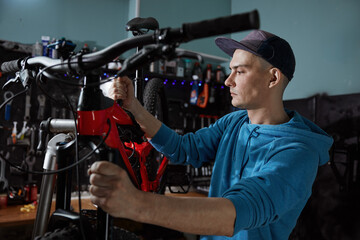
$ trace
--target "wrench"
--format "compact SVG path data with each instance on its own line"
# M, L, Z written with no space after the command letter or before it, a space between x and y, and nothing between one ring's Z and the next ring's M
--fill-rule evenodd
M37 98L39 105L38 113L37 118L38 120L42 120L44 119L44 115L45 107L46 99L45 95L39 95Z
M5 173L6 163L4 159L0 158L1 167L0 178L0 183L3 182L2 189L0 190L4 190L8 188L8 182L5 176ZM9 152L8 152L5 157L7 159L9 159Z
M25 121L29 121L30 120L30 116L31 102L31 95L29 91L26 95L25 100L25 110L24 119Z
M208 124L209 127L211 124L211 118L212 120L211 116L207 116Z
M22 140L23 140L25 135L29 129L28 125L27 127L27 122L25 121L24 120L22 129L16 136L16 138Z
M36 151L35 146L35 140L36 134L35 130L36 130L35 126L32 126L30 129L31 134L30 137L30 146L27 154L28 156L32 156L35 155Z
M27 156L25 160L27 165L28 165L28 170L31 171L33 170L33 166L35 165L36 160L36 156ZM31 183L32 181L32 173L28 173L28 182Z
M25 160L28 166L28 168L31 172L33 170L33 166L34 166L36 161L36 157L35 152L36 154L35 147L35 129L33 126L31 129L31 135L30 148L28 152L27 156ZM30 172L28 175L28 181L29 183L32 182L32 175Z

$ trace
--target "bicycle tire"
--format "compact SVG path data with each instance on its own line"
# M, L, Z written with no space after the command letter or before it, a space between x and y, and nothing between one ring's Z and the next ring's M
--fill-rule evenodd
M163 80L159 78L151 78L147 83L144 90L144 108L154 116L165 124L169 123L168 122L168 113L167 100ZM158 168L161 162L155 160L163 157L154 148L152 152L149 156L146 162L146 166L149 178L150 181L154 180L157 173ZM163 188L164 181L162 180L160 184L159 189L155 192L162 192Z
M41 236L35 237L35 239L33 240L82 240L82 238L79 230L77 226L76 225L72 225L61 229L56 229L52 232L48 232L43 235L45 236ZM113 234L113 239L120 240L140 240L140 239L136 234L122 228L114 227L113 226L114 236Z
M38 236L33 239L35 240L60 240L64 239L71 240L76 240L81 239L81 236L78 227L74 225L63 228L58 228L51 232L47 232L42 236Z
M145 109L165 124L167 124L168 120L168 112L167 103L164 85L163 80L159 78L151 78L147 83L144 90L144 105Z

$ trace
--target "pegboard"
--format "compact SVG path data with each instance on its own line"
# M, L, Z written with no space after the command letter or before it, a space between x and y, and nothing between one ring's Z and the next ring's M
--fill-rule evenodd
M54 118L69 119L73 118L72 111L65 97L66 96L75 111L78 95L80 88L66 85L48 79L44 79L45 82L39 86L34 79L28 92L13 99L9 108L0 109L0 132L1 136L0 143L0 150L5 157L15 165L25 169L31 169L37 171L42 171L43 167L44 152L37 152L37 148L39 141L39 128L41 121L46 120L50 117ZM14 190L23 188L27 184L31 185L36 184L40 189L42 176L40 175L30 175L6 164L5 173L5 177L8 182L9 190ZM0 41L0 62L8 61L32 55L27 46L18 46L15 44L3 44L4 42ZM0 102L3 103L6 97L23 91L24 87L20 83L12 84L8 89L0 91ZM3 74L0 79L0 87L2 87L7 81L15 76L14 74ZM14 47L11 49L1 47L2 45ZM17 137L11 136L16 132ZM9 204L13 203L9 198ZM46 139L51 139L51 135ZM24 130L23 134L20 133Z

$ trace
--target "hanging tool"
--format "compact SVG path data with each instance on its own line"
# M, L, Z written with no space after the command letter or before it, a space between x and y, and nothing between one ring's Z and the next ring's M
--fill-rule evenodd
M196 123L196 121L197 115L193 114L195 115L192 115L192 130L195 131L197 130Z
M195 62L192 71L192 78L193 80L191 84L192 84L192 88L190 96L190 104L195 105L197 104L199 93L199 85L201 85L201 81L203 80L203 73L199 62Z
M201 114L199 115L201 124L201 128L204 128L205 126L204 121L205 115Z
M12 100L8 102L5 107L5 120L8 121L10 120L11 114L11 106ZM9 91L6 91L4 94L4 100L6 101L14 96L13 92Z
M33 170L33 166L35 165L36 161L36 156L27 156L25 160L28 167L28 170L31 171ZM32 173L28 173L28 178L27 180L30 184L32 181Z
M46 99L45 95L41 94L43 95L38 95L37 99L38 101L39 106L37 118L38 120L42 120L44 119L44 115L45 109Z
M25 135L29 129L29 127L27 125L27 121L24 121L23 124L23 126L20 132L16 135L16 139L23 140Z
M31 129L31 134L30 145L29 152L28 150L27 156L25 160L27 165L28 165L28 170L32 171L34 166L36 162L36 158L35 141L35 129L33 126ZM28 182L31 183L32 181L32 174L30 173L28 173Z
M207 81L206 79L204 86L203 91L199 94L196 106L203 108L206 108L208 102L209 96L209 86Z
M210 87L210 90L209 103L215 103L216 97L215 99L216 91L216 87L213 82Z
M24 119L25 121L29 121L30 119L31 102L31 91L29 90L26 95L25 100L25 110Z
M208 104L209 96L209 86L212 76L212 68L211 64L208 64L207 67L205 77L205 81L203 89L201 93L199 94L197 102L197 106L202 108L206 108L207 104Z
M190 98L190 104L195 105L197 104L198 98L199 93L197 92L199 91L198 88L199 88L198 83L199 77L196 75L191 76L193 77L193 82Z
M208 115L209 116L206 116L208 121L208 125L209 127L212 123L211 119L212 121L212 116Z
M5 176L5 173L6 163L4 159L0 158L0 164L1 162L0 168L1 166L0 179L0 187L1 185L0 191L6 190L8 187L8 182ZM8 161L9 157L9 152L7 152L7 155L6 153L5 157ZM2 153L3 155L3 152Z
M17 138L17 122L15 121L14 120L13 125L14 125L12 131L11 137L12 139L12 143L15 144L16 144Z

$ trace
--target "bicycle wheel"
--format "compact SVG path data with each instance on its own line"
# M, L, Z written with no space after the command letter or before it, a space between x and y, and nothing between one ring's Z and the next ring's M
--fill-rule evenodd
M56 229L52 232L47 232L42 236L38 236L33 239L35 240L50 240L61 239L76 240L81 239L81 236L78 227L74 225L73 225L64 228Z
M79 230L77 226L76 225L72 225L70 226L65 228L59 229L57 229L52 232L48 232L43 235L45 236L39 236L34 239L35 240L81 240L82 238ZM113 227L113 239L120 240L140 240L140 238L135 234L131 232L121 228L115 227Z
M148 81L145 87L144 92L144 108L154 116L165 124L169 123L168 122L168 111L167 102L163 80L159 78L153 78ZM162 154L153 149L147 157L146 166L149 178L150 181L154 180L156 176L159 167L163 158ZM163 183L165 181L161 181L159 188L157 192L162 192L164 188Z
M163 80L159 78L154 78L150 80L149 80L146 85L144 91L144 105L145 109L165 124L167 124L168 120L168 111L166 98Z

